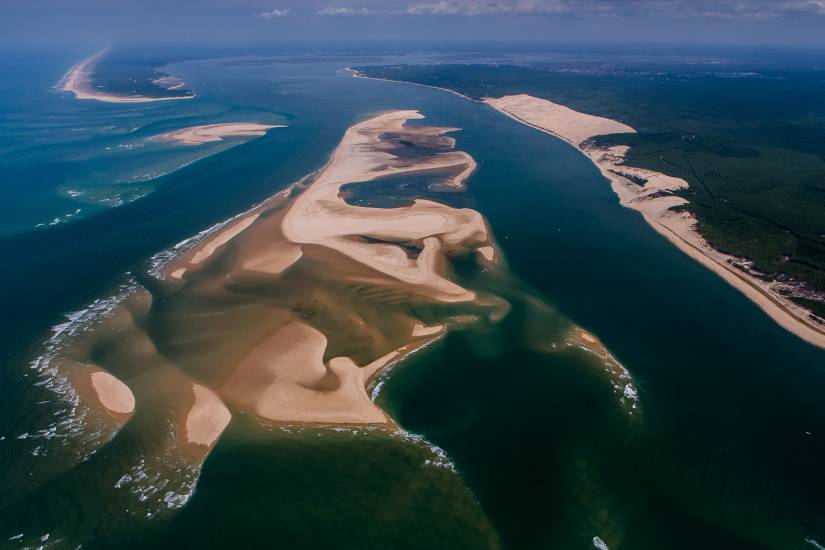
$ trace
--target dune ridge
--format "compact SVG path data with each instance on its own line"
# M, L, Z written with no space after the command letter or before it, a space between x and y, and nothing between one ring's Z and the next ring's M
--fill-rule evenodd
M656 172L625 165L624 161L629 148L625 146L597 147L590 141L593 137L615 133L636 132L631 127L616 121L579 112L551 101L524 94L495 98L484 98L484 102L514 120L567 141L592 161L609 181L622 206L639 211L649 225L685 253L715 273L751 300L779 325L811 344L825 349L825 330L809 318L809 312L778 293L771 284L737 268L744 259L723 253L713 248L698 231L696 218L688 212L672 210L689 202L672 192L689 187L687 181ZM628 178L642 178L647 181L642 187Z

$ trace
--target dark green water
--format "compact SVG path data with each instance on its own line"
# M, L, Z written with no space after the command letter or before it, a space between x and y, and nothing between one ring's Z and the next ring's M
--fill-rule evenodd
M485 548L500 543L507 548L591 548L597 535L611 548L813 548L805 539L824 539L821 460L825 455L825 412L819 402L825 385L825 355L785 332L724 282L673 248L632 212L623 209L595 168L572 148L475 103L432 89L352 78L336 71L352 61L313 63L260 60L186 63L175 68L207 102L276 113L290 126L183 168L160 180L156 192L130 204L49 229L1 238L0 252L7 261L2 272L2 413L0 417L0 478L4 487L25 486L0 511L2 546L22 546L13 536L23 532L28 545L47 533L55 547L217 547L282 546L288 548ZM253 204L322 165L347 127L372 113L389 108L418 108L430 124L462 127L457 143L480 163L466 198L487 217L513 272L575 322L597 335L635 377L641 412L632 419L617 405L609 384L574 355L539 355L521 346L515 333L530 325L514 311L494 338L482 332L457 332L394 370L377 398L409 432L420 434L443 450L450 461L436 464L434 450L378 431L365 434L306 429L302 434L274 430L257 436L245 419L236 419L205 464L195 493L183 509L158 519L135 518L110 499L114 450L105 448L84 463L34 489L7 474L21 461L34 471L48 466L50 440L17 437L49 426L57 404L35 404L47 398L25 362L60 316L106 294L128 269L140 274L147 257Z

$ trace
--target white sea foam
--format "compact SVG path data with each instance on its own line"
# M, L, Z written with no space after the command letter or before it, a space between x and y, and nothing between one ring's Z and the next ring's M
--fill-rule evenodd
M17 436L18 439L35 439L56 440L67 447L74 438L84 435L91 441L106 435L86 424L88 410L80 406L79 396L65 373L61 372L53 363L54 359L61 351L69 340L83 333L100 320L106 317L128 296L137 288L137 284L131 277L117 288L113 294L105 298L96 299L84 308L64 314L66 321L54 325L51 329L52 334L43 345L43 352L29 364L36 380L30 385L44 389L51 394L52 398L39 401L42 405L57 405L52 415L56 420L35 431L28 431ZM85 446L79 446L81 455L77 457L80 461L87 458L95 451ZM35 456L46 456L48 448L42 446L38 446L30 452Z
M611 355L604 356L587 347L573 344L578 348L582 350L598 357L601 361L604 372L608 375L611 385L620 402L624 407L628 414L632 415L639 410L640 403L638 391L633 382L633 378L630 372L617 360Z
M194 493L202 466L180 460L175 454L174 448L170 448L164 456L152 456L152 465L147 465L145 457L141 456L115 483L114 488L126 492L138 501L128 509L133 513L151 519L164 510L176 510L185 506Z
M370 395L372 401L374 402L377 398L386 381L387 380L383 379L377 382L373 388Z
M389 435L399 438L420 448L424 448L428 450L432 453L432 457L424 460L423 466L440 468L448 470L454 473L457 473L455 466L443 449L430 442L424 437L418 434L414 434L401 429L399 429Z
M592 540L593 546L599 550L609 550L609 546L598 536L594 536Z

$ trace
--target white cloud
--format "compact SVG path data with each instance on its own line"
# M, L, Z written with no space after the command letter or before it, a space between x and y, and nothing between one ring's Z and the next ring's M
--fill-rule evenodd
M797 0L793 1L785 2L785 7L790 11L794 11L804 13L820 15L825 15L825 0Z
M563 0L528 0L512 1L480 0L442 0L437 2L412 4L406 7L405 13L412 15L467 15L471 16L480 15L524 14L537 13L535 14L564 13L571 10Z
M288 16L292 15L292 11L289 9L276 9L269 11L260 12L257 17L263 19L269 20Z
M520 14L575 14L585 16L640 16L688 18L769 20L790 17L825 16L825 0L422 0L408 5L396 13L411 15L474 16Z
M318 15L327 16L347 16L366 15L370 15L374 13L366 7L356 8L341 6L327 6L317 12Z

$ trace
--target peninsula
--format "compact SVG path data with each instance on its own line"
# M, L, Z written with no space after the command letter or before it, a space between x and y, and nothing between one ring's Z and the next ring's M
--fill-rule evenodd
M57 86L64 91L71 93L79 100L92 100L107 103L141 103L188 99L194 98L194 94L153 97L138 94L132 95L120 95L109 93L93 86L93 78L96 65L110 50L106 48L83 60L68 71ZM176 80L166 89L177 89L183 84ZM159 86L164 83L164 79L157 79L153 81L154 85Z

